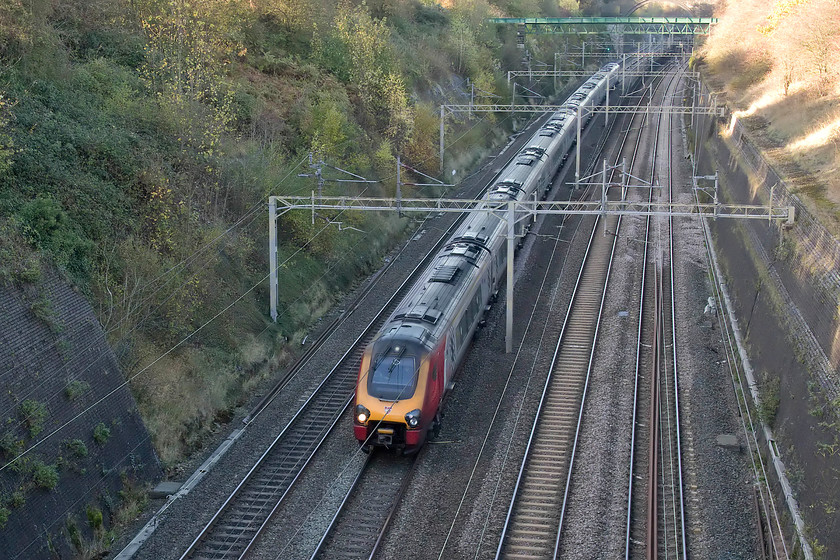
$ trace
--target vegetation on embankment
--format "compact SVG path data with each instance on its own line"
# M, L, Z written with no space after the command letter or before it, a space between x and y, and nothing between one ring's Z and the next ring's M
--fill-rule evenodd
M747 0L727 3L715 14L720 20L701 49L697 58L719 90L726 94L726 102L736 111L733 116L743 120L777 169L789 178L799 194L829 230L840 233L840 81L836 60L840 45L840 4L833 0Z
M218 421L285 360L315 319L361 274L378 266L380 257L407 224L394 216L320 216L312 226L309 215L286 214L280 221L280 318L275 326L267 316L266 198L270 194L308 194L315 186L308 158L310 152L333 166L382 181L374 186L326 183L325 193L388 195L394 193L396 157L430 175L437 175L438 103L464 100L463 78L471 79L480 103L508 94L501 70L518 67L521 51L484 22L490 15L568 15L553 4L543 11L527 2L450 2L445 9L429 0L326 1L322 0L10 0L0 6L0 280L36 292L43 267L55 267L90 299L122 363L161 458L170 464L183 458ZM447 170L456 168L462 177L479 149L498 138L497 125L488 119L447 123ZM358 229L339 230L328 217ZM541 47L534 42L530 50L539 57Z

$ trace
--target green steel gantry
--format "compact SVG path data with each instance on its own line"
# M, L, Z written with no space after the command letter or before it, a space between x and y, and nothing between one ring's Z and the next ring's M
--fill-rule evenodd
M700 17L573 17L571 18L490 18L489 22L497 24L518 25L525 33L544 34L568 34L572 35L601 34L613 30L619 30L625 34L694 35L709 35L710 26L718 22L718 18Z

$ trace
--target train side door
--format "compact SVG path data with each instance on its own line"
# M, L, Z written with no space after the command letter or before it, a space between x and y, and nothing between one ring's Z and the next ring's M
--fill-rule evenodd
M446 338L446 342L443 390L445 393L454 374L455 358L455 349L454 330L450 330L450 331Z

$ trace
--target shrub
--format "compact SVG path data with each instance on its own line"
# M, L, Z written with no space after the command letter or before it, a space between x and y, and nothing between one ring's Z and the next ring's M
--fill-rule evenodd
M0 507L0 529L4 528L8 520L10 513L11 513L9 509L4 507Z
M65 388L65 395L70 402L75 400L90 389L90 385L86 382L81 380L75 380L68 382Z
M57 486L59 477L56 467L52 465L47 465L40 461L35 461L32 466L32 477L35 484L39 487L51 490Z
M89 505L86 510L87 517L89 526L95 531L101 529L103 524L103 516L102 512L97 506Z
M65 445L75 456L80 458L88 456L88 450L85 443L79 439L75 439L73 440L65 441Z
M43 425L47 415L47 410L45 405L39 401L27 399L20 405L20 410L23 420L29 431L31 437L36 437L43 429Z
M760 400L758 408L758 415L761 421L772 427L774 424L780 403L780 380L765 373L764 381L760 385L759 390Z
M110 429L103 423L101 422L95 426L93 432L93 437L97 444L102 445L106 443L110 436Z
M0 451L2 451L6 459L10 460L17 456L23 449L23 442L12 433L7 431L0 436Z
M41 278L42 271L41 269L41 265L37 258L31 257L24 261L21 266L15 271L15 279L19 282L25 284L33 284L38 282Z
M36 300L31 303L31 309L35 315L37 317L47 324L51 331L57 334L63 332L63 326L58 319L56 311L53 309L52 304L43 293Z
M25 505L26 500L24 492L20 488L12 493L9 503L13 508L19 508Z

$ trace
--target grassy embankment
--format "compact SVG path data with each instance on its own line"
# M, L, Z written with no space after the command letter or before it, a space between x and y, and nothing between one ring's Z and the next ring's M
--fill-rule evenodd
M328 163L382 182L370 187L327 184L325 193L388 195L394 193L395 156L432 176L437 173L438 103L463 100L462 78L471 78L483 103L508 93L499 68L516 67L521 52L483 22L498 10L483 2L455 3L446 11L428 1L375 2L359 5L312 0L280 1L153 0L25 2L14 0L0 8L0 280L23 288L35 305L50 307L38 294L45 267L57 269L90 299L122 363L160 455L168 465L180 461L263 380L284 364L309 327L359 276L379 266L381 256L408 224L392 215L341 215L340 220L366 233L328 227L325 215L310 226L308 215L287 214L280 220L280 319L275 326L267 317L265 198L271 194L309 194L315 180L297 176L307 169L310 151ZM447 168L464 175L483 149L500 138L499 125L489 116L481 121L449 120Z
M758 141L773 165L789 179L808 206L835 235L840 231L840 77L833 61L840 45L840 5L830 0L783 0L772 2L751 0L744 2L729 2L719 14L720 21L701 50L699 59L718 90Z
M720 15L722 20L700 52L699 59L718 90L725 93L726 101L735 111L734 118L741 119L770 162L822 224L837 237L840 233L840 80L833 61L840 44L840 4L827 0L782 0L771 3L753 0L746 2L730 2ZM820 558L829 554L824 543L836 540L837 528L835 513L839 497L831 472L836 475L840 446L840 400L828 398L814 377L810 379L804 365L802 376L780 371L766 378L762 418L776 427L780 441L789 440L789 432L809 430L809 437L786 442L785 460L800 498L800 506L808 521L812 546ZM837 270L829 254L808 254L796 261L803 265L798 272L803 280ZM770 295L779 324L787 324L787 310L762 271L757 285L771 287ZM776 258L789 259L798 250L796 229L784 235ZM824 294L823 319L836 324L834 309L838 294ZM761 271L767 263L753 254L756 267ZM791 352L801 354L794 337L791 332ZM779 425L775 413L783 409L787 416ZM795 395L804 395L808 398L795 400Z

